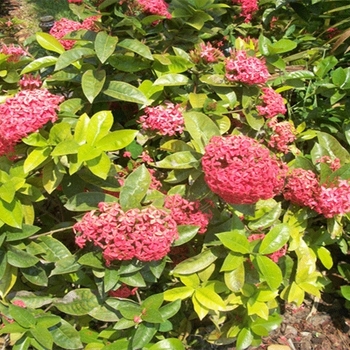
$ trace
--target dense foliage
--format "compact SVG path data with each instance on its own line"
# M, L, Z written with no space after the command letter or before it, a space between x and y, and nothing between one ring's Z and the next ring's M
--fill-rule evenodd
M88 349L149 350L197 348L200 337L213 344L233 344L238 350L257 344L281 323L280 304L286 302L301 305L308 294L318 299L322 292L337 293L350 301L350 266L347 262L350 203L350 154L347 150L350 142L350 70L349 66L350 8L346 1L238 0L106 0L102 1L68 0L76 20L64 18L56 21L50 33L39 32L22 47L16 44L3 44L0 48L0 82L1 86L0 125L0 290L1 334L9 334L11 349ZM328 277L328 271L336 268L344 280L338 291Z

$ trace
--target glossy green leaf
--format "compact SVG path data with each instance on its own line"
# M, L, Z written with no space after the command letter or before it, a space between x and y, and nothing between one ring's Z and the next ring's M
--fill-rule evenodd
M119 150L126 147L127 146L133 141L138 133L139 132L137 130L125 129L122 130L117 130L112 132L105 136L96 143L96 147L103 150L104 151L114 151Z
M90 103L93 103L94 100L98 95L101 91L104 85L106 78L106 74L105 70L86 70L82 76L82 89L84 94Z
M113 124L113 116L111 111L99 111L92 116L86 128L86 142L93 147L96 143L108 134Z
M36 325L36 327L31 329L30 332L31 334L40 345L43 346L44 349L52 349L53 345L53 338L51 334L48 330L48 329L44 327L40 327L39 325Z
M141 208L141 203L147 192L151 183L151 176L147 168L143 165L135 170L128 176L123 185L120 192L120 202L121 206L124 211L134 208Z
M43 255L47 261L52 262L56 262L61 260L62 259L72 256L72 255L68 249L63 243L49 235L44 235L38 238L37 237L37 242L43 247L45 252Z
M17 241L31 236L36 233L40 230L40 227L25 224L19 229L14 228L6 232L6 241L9 242Z
M199 152L204 153L204 147L209 143L210 139L214 136L220 136L220 131L217 125L208 116L203 113L195 111L184 112L184 116L186 129L190 134L197 147Z
M345 299L350 300L350 286L346 285L344 285L340 287L340 290L342 295Z
M60 323L55 326L50 328L50 332L53 338L54 343L60 347L64 349L81 349L83 346L81 342L79 334L77 330L69 323L63 319L61 319Z
M98 202L116 202L116 197L106 194L102 192L84 192L76 195L68 199L64 207L71 211L81 211L83 212L95 209L98 207Z
M120 319L119 318L116 313L109 308L104 305L100 305L96 307L89 312L89 316L93 317L93 319L94 319L105 322L116 322Z
M48 296L43 296L36 292L22 291L18 291L20 292L11 293L11 299L12 297L14 298L10 300L13 302L16 300L19 300L23 302L29 308L36 309L52 303L53 299L52 297Z
M31 283L38 286L45 287L48 285L48 278L46 272L43 267L39 265L35 265L27 268L22 268L21 271L24 277Z
M120 277L120 281L130 286L139 287L146 287L146 283L141 273L139 272L133 272L135 273L124 275L124 274Z
M284 53L290 51L291 51L297 47L297 43L295 41L283 38L274 43L269 44L268 47L269 54L273 55L276 54Z
M178 225L179 238L173 243L173 246L179 246L184 244L190 241L197 233L199 229L199 226L185 225Z
M204 269L214 262L218 257L219 252L216 248L211 248L203 251L199 254L189 258L182 262L177 265L173 271L174 275L186 275L194 273L200 271Z
M42 179L43 185L45 189L49 194L51 193L58 187L62 180L65 174L65 170L62 164L60 163L55 164L52 160L44 166L42 170Z
M61 54L65 52L64 48L56 38L49 34L44 32L37 32L36 35L36 39L40 46L41 46L45 49L51 51Z
M322 132L318 132L317 135L318 140L320 145L326 149L332 157L337 158L339 158L341 162L349 162L350 160L350 155L348 151L339 143L335 137L329 134Z
M243 286L245 282L245 270L243 262L235 269L224 273L224 280L226 285L231 291L235 292L239 292L240 290Z
M60 55L58 59L55 67L55 71L58 71L63 69L79 60L84 57L89 56L93 56L95 55L95 51L89 48L79 47L77 48L73 48L69 50L64 52Z
M96 36L94 44L95 52L101 63L105 63L110 56L114 53L116 46L118 42L118 38L107 34L105 31L100 31Z
M161 307L159 310L163 318L166 320L176 315L179 310L180 310L181 306L181 301L182 300L178 299Z
M270 254L274 252L279 250L281 248L288 242L290 235L290 229L289 225L283 224L278 224L273 227L264 238L259 248L259 253L262 254Z
M10 304L9 307L9 311L11 315L12 318L22 327L27 328L31 328L35 326L36 322L34 315L28 310L25 308L20 307L12 304Z
M253 297L248 299L247 307L248 315L252 316L253 315L257 315L262 318L266 320L268 319L269 311L269 309L266 303L255 300L255 298Z
M82 265L89 266L98 269L104 269L105 267L105 266L100 256L97 256L96 252L88 252L78 259L78 263Z
M320 260L324 267L328 269L328 270L332 268L333 264L333 261L331 253L329 250L322 246L320 247L318 247L316 251L317 256Z
M6 264L6 267L3 276L0 281L0 296L3 300L10 291L15 283L17 279L17 274L18 270L17 267L15 267L9 264Z
M269 287L273 290L278 288L282 282L283 279L281 270L280 269L277 264L272 261L272 260L265 256L256 256L256 260L253 261L254 264L256 262L257 267L262 276L262 279L265 280Z
M43 68L49 67L55 65L57 61L57 57L51 56L47 56L36 59L32 62L31 62L23 68L20 74L22 75L25 74L35 71L38 71L42 69ZM37 33L37 35L44 34L46 33Z
M319 78L323 78L338 62L337 58L333 56L328 56L318 61L316 66L314 68L314 72Z
M201 154L196 152L190 151L180 151L182 152L177 152L169 155L167 156L163 159L157 162L156 161L156 166L160 168L171 169L185 169L198 168L200 163L201 155Z
M140 55L141 56L146 58L150 60L154 60L151 52L148 46L140 42L139 40L135 39L124 39L124 40L118 43L118 46L134 52Z
M265 229L272 226L279 218L282 212L281 203L277 202L271 209L271 206L268 210L263 216L254 221L250 221L248 225L248 227L252 230L260 230Z
M145 322L142 323L140 323L131 339L131 348L134 349L142 349L145 345L149 343L157 332L159 326Z
M88 160L86 161L86 165L91 172L102 179L107 179L109 172L111 168L112 164L111 160L106 153L103 152L93 159Z
M26 158L24 162L24 170L27 174L28 173L33 170L39 166L46 160L47 160L50 155L51 151L51 148L47 147L43 147L45 148L36 148L32 150Z
M248 348L251 344L253 340L253 335L250 329L248 328L243 328L239 333L237 337L236 344L236 349L239 350L245 349Z
M150 347L149 350L185 350L185 348L183 344L180 339L174 338L167 338L169 339L164 339L158 342Z
M7 259L9 264L13 266L23 268L27 268L35 265L39 260L37 257L30 254L23 250L19 249L14 246L10 245L8 245Z
M222 243L223 243L225 247L229 248L231 251L239 253L244 254L250 253L251 248L248 240L247 237L240 233L234 231L230 231L217 234L217 236Z
M107 89L103 91L103 93L114 98L118 100L137 103L148 106L149 102L147 98L139 89L128 83L120 81L111 81Z
M163 75L157 79L156 80L153 84L157 86L161 85L162 86L178 86L185 85L189 83L189 81L188 77L182 74L172 73L167 74Z
M164 292L164 299L168 301L170 301L183 300L188 298L191 297L195 290L194 288L186 286L182 287L180 287L169 289Z
M275 313L271 315L270 315L267 320L266 320L259 318L254 321L251 326L252 331L257 334L262 336L266 336L271 332L279 327L283 320L281 316L279 314Z
M77 258L72 255L67 257L63 258L55 263L55 267L51 272L50 277L56 275L64 275L74 273L78 271L81 267L82 266L78 263L77 262Z
M208 314L210 310L200 303L196 297L195 293L194 295L193 293L192 300L193 308L199 319L199 320L203 320Z
M96 295L89 289L83 288L79 289L73 290L68 293L61 299L56 299L54 302L55 307L59 310L69 315L80 316L86 315L92 310L99 305Z
M243 255L235 253L230 251L226 257L223 263L220 271L230 271L234 270L240 266L243 263L244 259Z
M225 309L225 304L221 297L210 288L206 287L202 288L197 288L194 294L199 303L203 305L205 307L210 310L219 311L224 311Z

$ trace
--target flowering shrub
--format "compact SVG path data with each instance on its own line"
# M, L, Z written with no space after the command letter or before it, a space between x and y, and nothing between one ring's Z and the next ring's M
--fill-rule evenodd
M345 16L338 24L333 9L336 2L311 2L304 6L302 2L185 0L151 1L68 1L77 21L64 18L56 21L50 33L39 32L27 42L26 48L3 44L0 55L0 281L0 304L1 334L9 334L9 347L16 349L178 349L205 348L204 341L216 345L230 344L239 350L258 345L282 320L280 302L301 305L309 295L317 297L331 289L328 277L334 270L333 261L341 261L348 253L350 168L348 111L350 88L346 34L329 40L327 30L330 25L345 33L349 9L338 11ZM340 292L349 299L349 292L345 277ZM342 266L340 274L349 277L349 270Z

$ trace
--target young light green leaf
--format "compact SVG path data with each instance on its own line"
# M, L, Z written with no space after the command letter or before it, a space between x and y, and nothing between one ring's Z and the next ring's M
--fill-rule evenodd
M255 262L259 272L262 276L262 280L266 281L269 287L273 290L278 288L282 282L283 279L281 270L276 263L275 264L272 260L265 256L256 256L256 260L252 261L255 265Z
M248 239L242 234L237 232L236 233L234 229L233 231L224 232L217 234L217 236L224 246L230 249L231 251L236 252L242 254L246 254L250 253L251 248Z
M74 65L75 62L86 56L91 56L95 55L95 51L91 49L82 47L78 47L80 48L74 48L64 52L59 57L56 64L55 69L55 71L59 71L72 64Z
M103 93L114 98L118 100L137 103L148 106L149 102L147 98L139 89L128 83L120 81L111 81L107 89L103 91Z
M157 79L156 80L153 84L157 86L159 85L166 86L178 86L185 85L189 83L189 81L188 77L182 74L172 73L168 74L163 75Z
M105 70L86 70L82 76L82 89L84 94L90 103L93 103L94 99L96 98L101 91L105 82L106 78L106 74Z
M54 37L51 35L47 33L43 32L37 32L36 35L36 40L38 41L39 45L43 47L44 49L55 52L59 54L61 54L65 52L65 50L61 43Z
M118 38L107 34L105 31L100 31L96 36L94 44L94 49L95 47L96 54L99 59L101 63L105 63L106 60L114 53L116 46L118 42Z
M42 57L35 60L24 67L20 74L22 75L25 74L35 71L38 71L42 69L43 68L49 67L55 65L57 61L57 57L51 56L44 56L46 57ZM44 33L37 33L37 35L40 34L46 34Z
M119 150L126 147L127 146L132 143L138 133L139 132L137 130L125 129L122 130L117 130L110 133L105 136L96 143L96 147L103 150L104 151L114 151Z
M262 254L270 254L277 251L284 246L289 239L291 230L289 225L285 224L278 224L272 228L264 238L259 248L259 253Z
M146 58L150 60L154 60L151 52L148 46L140 42L139 40L135 39L124 39L124 40L118 43L118 46L134 52L140 55L141 56Z

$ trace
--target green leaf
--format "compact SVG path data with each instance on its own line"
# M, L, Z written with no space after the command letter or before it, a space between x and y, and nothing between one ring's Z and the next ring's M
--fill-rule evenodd
M237 254L233 252L229 252L224 261L220 271L230 271L234 270L240 266L243 262L244 261L244 257L240 254Z
M83 114L78 120L76 124L74 135L74 139L77 143L81 145L85 143L86 141L86 136L89 124L90 124L90 118L86 115L88 114Z
M151 323L164 323L165 321L159 311L151 308L147 309L147 308L143 310L141 318L144 321Z
M13 303L16 299L17 300L23 301L28 308L36 309L52 303L53 300L54 299L48 296L41 296L40 293L41 292L37 293L26 291L18 291L20 292L11 293L11 300Z
M350 286L344 285L340 287L340 290L342 295L345 299L350 300Z
M77 330L69 323L63 319L61 319L60 323L55 326L50 328L50 332L53 338L54 343L63 349L81 349L83 346L81 342L79 334Z
M281 204L282 203L278 202L272 207L270 207L264 215L258 219L254 221L250 221L248 225L248 227L252 230L260 230L265 229L272 226L279 218L282 212Z
M194 295L198 302L205 307L210 310L219 311L224 311L225 309L225 304L221 297L210 288L206 287L196 289Z
M278 224L272 228L264 238L259 248L259 253L262 254L270 254L277 251L285 245L289 239L290 235L290 229L289 225L285 224Z
M197 255L187 259L178 264L173 271L174 275L186 275L194 273L200 271L204 269L214 262L218 257L219 250L212 248L204 251Z
M121 189L120 194L120 205L124 211L134 208L141 208L141 203L147 192L151 183L151 176L147 168L143 165L141 165L129 175L126 179L124 184Z
M30 267L36 264L39 260L38 258L26 252L11 245L8 245L7 259L9 264L16 267L25 268Z
M81 268L81 266L76 260L78 259L74 256L72 255L67 257L66 257L56 262L55 263L55 267L51 272L50 277L56 275L64 275L76 272Z
M183 344L180 339L174 338L167 338L169 339L164 339L158 342L150 347L149 350L185 350L185 348Z
M267 320L266 320L259 318L254 321L251 326L251 330L256 334L260 335L261 336L266 336L271 332L279 327L283 320L281 316L279 314L275 313L271 315L270 315Z
M243 286L245 282L245 269L243 261L237 268L231 271L227 272L224 273L224 280L226 285L231 291L235 292L239 292L240 290Z
M56 38L47 33L41 32L37 32L36 35L36 40L38 41L39 45L43 47L44 49L55 52L59 54L61 54L65 52L64 48Z
M251 344L253 340L253 335L250 329L246 328L243 328L239 333L237 337L236 344L236 350L240 350L248 348Z
M317 246L316 252L317 256L320 260L324 267L328 269L328 270L332 268L333 264L333 261L331 253L329 250L322 246L318 247Z
M23 211L22 206L19 200L18 200L15 196L10 204L5 201L0 200L0 215L1 221L10 226L16 228L20 228L22 227L23 217Z
M329 56L328 57L324 57L324 58L319 60L314 68L314 73L320 78L324 78L328 71L329 72L338 62L337 58L333 56ZM334 72L332 75L332 79L333 77L333 76Z
M180 309L181 307L181 301L182 300L178 299L174 301L165 305L159 309L160 312L163 318L166 320L176 315ZM164 298L164 295L163 296Z
M118 46L134 52L140 55L141 56L146 58L150 60L154 60L151 52L148 46L140 42L139 40L135 39L124 39L124 40L118 43Z
M25 66L22 70L20 74L22 75L25 74L35 71L38 71L42 69L43 68L49 67L55 65L57 61L57 57L51 56L46 56L37 59L32 62L31 62ZM45 34L43 33L37 33L37 35L40 34Z
M134 349L142 349L145 345L149 343L157 332L159 326L151 324L144 322L140 324L139 324L132 338L131 339L131 348Z
M111 310L104 305L100 305L96 307L89 312L89 316L93 317L93 319L94 319L105 322L116 322L120 319L119 318L115 312Z
M125 129L122 130L117 130L112 132L105 136L96 143L96 147L103 150L104 151L114 151L119 150L126 147L127 146L132 143L138 133L139 132L137 130Z
M283 53L290 51L291 51L297 47L297 43L295 41L287 39L280 39L280 40L274 43L268 45L269 54L271 55Z
M202 155L199 153L191 151L181 151L167 156L163 159L157 162L156 161L156 166L160 168L171 169L185 169L198 168L200 164L200 160Z
M96 252L90 252L86 254L85 254L81 257L78 259L78 263L82 265L89 266L98 269L105 269L105 266L100 256L97 256Z
M62 180L65 174L65 170L61 163L57 163L56 165L54 161L51 161L44 166L42 170L42 179L43 185L45 189L49 194L51 193L58 187Z
M105 82L106 78L106 74L105 70L86 70L82 76L82 89L84 94L90 103L93 103L94 100L98 95L101 91ZM102 33L104 32L99 32Z
M48 278L46 274L46 271L40 266L37 265L26 268L22 268L21 271L24 277L31 283L38 286L45 287L48 285Z
M0 280L0 296L3 300L10 291L15 283L17 279L17 275L18 269L15 267L9 264L7 264L2 278Z
M147 98L139 89L128 83L120 81L111 81L107 89L103 91L103 93L114 98L118 100L137 103L148 106L149 102Z
M59 71L72 64L79 60L85 56L94 56L96 52L92 49L81 47L78 48L73 48L69 50L64 52L60 55L58 59L55 67L55 71Z
M173 244L173 246L179 246L184 244L188 242L197 234L199 227L200 226L184 225L178 225L178 229L179 237Z
M65 208L71 211L85 212L90 210L97 209L98 203L103 202L116 202L116 197L106 194L102 192L84 192L76 195L68 199L65 205L64 204Z
M223 245L231 250L231 251L243 254L247 254L250 253L251 248L248 240L246 236L233 230L234 231L231 231L220 233L216 235L223 244Z
M320 145L326 149L333 158L339 158L342 163L344 162L345 163L350 162L350 155L348 151L339 143L335 137L326 133L322 132L318 132L317 135L318 140Z
M37 342L45 348L43 349L52 349L53 345L53 338L51 334L48 330L48 329L44 327L40 327L39 325L36 325L36 327L31 329L30 332Z
M184 300L192 296L195 290L194 288L186 286L182 286L184 287L179 287L166 290L164 293L164 299L168 301Z
M56 299L53 304L60 311L65 313L69 315L77 316L81 316L86 315L93 309L99 305L96 295L89 289L83 288L81 289L72 290L68 293L61 299Z
M157 86L161 85L162 86L178 86L185 85L189 83L189 80L187 76L181 74L171 73L169 74L167 74L163 75L157 79L156 80L153 84Z
M104 31L100 31L96 36L94 44L94 48L97 56L99 59L101 63L105 63L106 60L114 53L116 46L118 42L118 38L109 35Z
M40 230L40 227L35 226L31 225L24 224L21 229L17 229L15 228L11 229L11 231L6 232L6 241L9 242L21 240L25 238L29 237L34 234Z
M99 111L93 115L88 124L86 130L86 142L91 146L95 145L96 143L108 134L113 124L113 116L111 111ZM91 159L95 157L89 158Z
M88 160L86 161L86 165L91 172L92 173L97 176L104 180L107 179L109 172L111 168L112 164L111 160L106 153L103 152L93 159Z
M48 235L44 235L36 239L37 240L42 248L43 247L45 252L43 255L47 261L52 262L56 262L61 260L62 259L72 256L72 255L66 246L58 240Z
M262 279L265 280L269 287L273 290L278 288L282 282L283 279L281 270L280 269L277 264L275 264L272 260L265 256L256 256L256 259L252 263L257 265L256 266L259 272L262 276Z
M130 274L121 276L120 279L120 281L130 286L139 287L146 287L146 283L141 273L137 272Z
M34 315L28 310L24 308L12 304L10 305L9 306L9 311L12 318L21 326L25 328L31 328L35 326L36 322Z
M36 148L32 150L26 158L24 162L24 169L25 173L28 173L36 168L42 164L49 157L51 152L51 148L49 147L46 147L42 148Z

